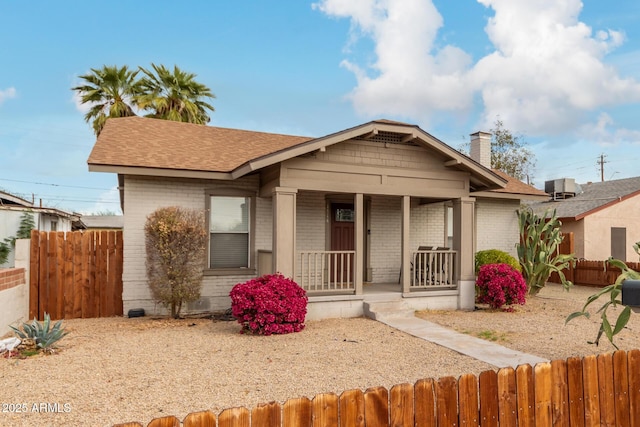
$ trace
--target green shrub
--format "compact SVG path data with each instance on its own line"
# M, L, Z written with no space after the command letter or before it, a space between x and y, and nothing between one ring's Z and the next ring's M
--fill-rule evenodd
M4 242L0 242L0 265L6 263L8 259L8 255L9 255L11 249L9 245L8 244Z
M495 249L486 250L478 251L475 256L475 269L476 275L482 266L488 264L507 264L509 265L518 271L521 271L521 267L519 262L517 259L506 252L499 250Z
M47 313L44 314L44 322L40 323L35 318L31 324L23 323L22 327L22 331L12 326L11 327L21 340L30 339L35 341L37 347L48 352L52 352L55 347L55 343L68 334L62 327L62 320L60 320L51 327L50 315Z

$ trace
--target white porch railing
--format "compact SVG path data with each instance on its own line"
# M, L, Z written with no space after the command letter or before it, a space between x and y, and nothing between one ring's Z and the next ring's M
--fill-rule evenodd
M455 276L455 263L456 251L450 250L420 250L412 253L411 270L411 279L410 290L424 290L457 287L457 279Z
M353 268L355 255L355 251L302 251L297 253L299 260L297 278L299 285L308 292L317 293L355 293L354 274Z

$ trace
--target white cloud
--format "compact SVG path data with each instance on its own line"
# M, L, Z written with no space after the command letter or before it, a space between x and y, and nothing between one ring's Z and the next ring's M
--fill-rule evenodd
M78 111L84 114L88 113L94 104L92 103L82 103L80 94L78 92L74 91L71 99L75 106L77 111Z
M15 88L14 87L10 87L4 90L0 90L0 105L3 105L2 104L5 100L15 98L17 94L17 92Z
M474 96L483 102L483 126L489 127L499 115L508 128L519 129L528 134L559 133L579 126L586 113L603 107L640 101L640 84L634 79L621 77L615 69L604 62L604 57L624 42L624 33L611 30L593 30L578 18L582 8L581 0L477 0L496 14L488 20L485 30L495 50L473 63L468 53L453 45L442 45L436 36L444 24L443 18L430 0L322 0L313 6L330 16L351 19L352 31L359 30L363 36L371 37L375 45L376 62L370 65L357 64L345 59L341 65L355 74L357 85L349 95L357 112L369 116L390 114L412 117L424 122L438 112L463 112L473 108Z
M612 117L606 113L601 113L597 118L596 123L587 123L580 126L578 133L579 137L585 140L594 142L600 146L605 147L609 147L618 146L626 144L636 145L640 145L640 131L625 128L617 125Z
M577 19L583 4L578 0L550 0L537 2L502 0L479 0L482 4L495 10L495 16L489 19L486 31L496 51L484 57L475 65L473 73L476 88L481 92L484 105L485 120L489 120L499 114L514 128L525 129L532 133L562 131L576 127L583 111L590 111L601 106L640 101L640 84L633 80L620 78L614 69L603 62L604 55L622 43L623 37L621 33L613 31L600 31L593 37L591 28Z
M340 0L323 0L313 6L331 16L351 18L352 31L359 30L374 41L377 60L369 69L364 69L359 65L346 60L341 65L353 72L357 80L357 86L349 96L358 112L365 115L394 114L426 118L430 112L438 110L464 110L470 106L473 94L466 74L472 58L459 48L449 45L437 47L435 43L438 30L443 26L443 19L431 1L417 0L355 0L348 2Z

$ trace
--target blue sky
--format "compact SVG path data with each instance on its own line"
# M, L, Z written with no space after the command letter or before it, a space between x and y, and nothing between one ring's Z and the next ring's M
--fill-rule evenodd
M527 142L537 159L533 183L542 188L545 180L572 176L578 183L600 180L599 155L605 154L605 180L640 176L640 2L627 0L617 2L561 0L400 0L162 1L146 2L112 1L108 3L77 1L0 2L0 21L0 189L62 209L88 213L119 210L115 174L89 173L86 161L95 139L69 89L79 83L78 76L105 65L149 66L152 62L192 72L217 95L210 125L317 137L381 117L413 123L456 148L474 131L490 129L498 116L507 128Z

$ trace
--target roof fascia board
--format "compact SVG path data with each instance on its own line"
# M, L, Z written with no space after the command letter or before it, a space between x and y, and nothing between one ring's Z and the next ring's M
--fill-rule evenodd
M15 206L3 205L5 206L0 206L0 210L14 211L21 212L31 212L41 214L55 215L56 216L66 218L70 218L77 217L79 214L67 212L56 208L52 208L32 206Z
M312 152L319 149L363 135L368 134L377 129L379 132L381 124L371 122L360 126L305 142L289 148L255 159L236 169L236 171L243 171L244 173L238 177L250 172L281 162L285 160Z
M190 170L176 169L152 168L103 165L89 164L89 171L94 172L100 172L115 173L125 175L156 176L182 178L208 179L215 180L231 180L235 179L231 173L219 172L193 171Z
M483 166L444 143L423 130L418 128L418 133L414 139L418 142L422 142L424 146L431 148L450 159L444 162L444 165L448 167L462 167L490 182L502 188L506 187L507 181L490 169Z
M505 193L501 192L481 191L476 192L472 192L470 195L474 197L490 198L497 199L513 199L524 200L545 201L549 200L549 196L537 195L530 195L518 193Z
M17 204L21 206L30 207L34 204L20 197L19 197L3 191L0 191L0 199L4 199L12 202Z

